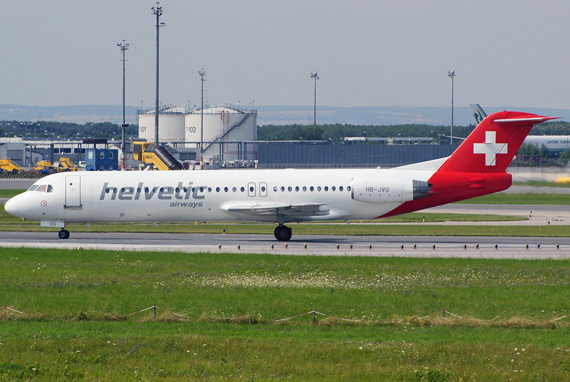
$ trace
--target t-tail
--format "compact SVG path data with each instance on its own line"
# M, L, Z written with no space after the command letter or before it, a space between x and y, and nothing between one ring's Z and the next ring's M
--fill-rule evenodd
M462 200L505 190L511 186L513 177L505 171L526 137L534 125L555 118L520 112L503 111L489 115L482 121L454 152L429 179L430 189L428 197L404 203L399 207L382 217L391 216Z
M475 122L476 126L480 124L487 115L480 105L478 104L470 104L471 109Z

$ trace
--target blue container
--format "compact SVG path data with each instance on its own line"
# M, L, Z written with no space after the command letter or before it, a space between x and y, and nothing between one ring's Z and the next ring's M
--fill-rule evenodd
M103 171L118 170L119 155L117 149L87 149L86 156L86 171Z

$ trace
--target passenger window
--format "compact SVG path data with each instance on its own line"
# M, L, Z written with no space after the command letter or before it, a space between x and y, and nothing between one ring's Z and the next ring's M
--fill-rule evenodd
M347 189L347 191L351 191L351 186L348 186Z
M312 185L310 188L311 193L312 192L314 191L314 187Z
M290 185L288 188L289 193L290 192L292 191L292 187Z
M336 191L336 187L334 186L332 186L331 189L333 192Z
M317 186L317 191L320 192L321 190L321 186Z
M220 192L220 187L216 187L216 192Z
M284 192L285 191L285 187L283 186L281 186L281 191Z
M340 186L339 189L339 191L343 191L343 186Z
M296 186L295 189L296 192L300 191L299 190L299 186Z
M228 187L224 187L224 192L228 192Z
M276 186L274 186L273 191L276 192L278 191L278 187Z
M307 191L307 187L306 186L302 186L304 187L302 188L305 193Z
M325 186L324 189L326 191L328 191L328 186Z
M233 187L232 190L234 192L238 191L237 190L237 187Z
M240 189L241 192L245 192L245 187L242 186Z

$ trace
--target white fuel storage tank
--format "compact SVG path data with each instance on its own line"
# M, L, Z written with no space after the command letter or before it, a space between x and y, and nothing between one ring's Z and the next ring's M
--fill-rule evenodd
M159 140L161 143L165 143L176 146L179 143L183 143L185 139L185 131L184 127L185 121L185 109L176 108L172 108L159 111ZM139 138L143 138L152 143L155 139L155 114L154 109L140 114L139 115Z
M201 133L201 120L202 114L200 110L194 110L186 114L185 119L185 141L189 144L193 144L201 142L201 134L203 134L203 158L215 158L221 160L230 160L245 159L244 156L251 158L255 155L255 148L253 144L243 148L244 142L257 140L257 115L256 111L247 111L232 107L226 106L221 107L212 107L203 109L203 133Z

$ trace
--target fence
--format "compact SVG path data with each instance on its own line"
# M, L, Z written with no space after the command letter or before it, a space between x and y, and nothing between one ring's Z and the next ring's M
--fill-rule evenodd
M283 318L264 321L265 323L272 324L281 324L302 317L312 315L312 324L317 326L318 322L317 316L324 317L339 322L364 325L392 325L410 323L414 323L420 325L427 323L431 325L436 325L435 319L439 319L441 323L445 322L449 317L456 320L455 323L471 325L475 322L477 325L494 326L542 327L553 327L560 321L570 316L569 314L543 321L525 321L520 318L500 320L495 319L491 320L485 320L472 317L462 316L448 311L444 309L430 314L418 317L410 317L406 319L400 318L384 321L374 320L366 320L336 316L320 312L313 308L310 311ZM198 321L203 320L203 317L195 318L153 305L152 306L133 312L113 318L112 320L125 320L133 316L152 310L152 320L160 319L165 319L157 316L159 310L167 315L172 315L178 320ZM31 314L23 312L8 306L4 304L0 319L7 320L13 320L18 318L13 316L16 314L21 316L25 319L32 320L37 317ZM244 323L257 324L261 323L260 320L255 318L250 315L246 315L245 317L209 319L211 321L218 321L226 323L242 324ZM81 317L80 320L90 321L89 317L82 312L75 317Z

